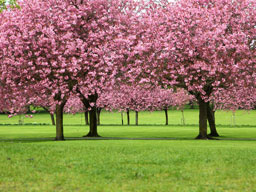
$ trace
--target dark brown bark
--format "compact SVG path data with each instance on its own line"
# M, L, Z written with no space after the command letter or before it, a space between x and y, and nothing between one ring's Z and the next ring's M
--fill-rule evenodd
M123 112L121 112L121 119L122 125L124 125L123 114Z
M46 112L50 114L52 125L57 125L55 123L54 114L51 114L48 108L46 107L42 107Z
M85 97L78 88L76 90L79 95L80 100L81 100L84 105L84 108L89 109L87 108L91 108L91 110L89 112L89 133L83 137L100 137L97 132L97 110L96 106L91 107L90 104L91 103L96 103L98 96L96 92L94 95L89 95L88 98L85 98Z
M84 116L85 114L85 125L89 125L88 111L85 111Z
M219 135L216 129L215 118L215 111L213 111L213 109L211 107L209 102L207 102L207 117L210 128L210 134L207 136L219 137Z
M129 110L127 110L127 125L130 125L130 117Z
M207 104L200 96L196 99L198 99L199 107L199 135L195 138L198 139L208 139L207 134Z
M100 125L100 118L101 108L97 108L97 124Z
M164 109L165 113L165 118L166 120L165 125L168 125L168 109Z
M135 111L135 125L138 125L138 111Z
M185 119L184 114L184 110L181 110L182 116L181 121L182 125L185 125Z
M56 125L55 122L54 114L50 113L50 114L52 125Z
M56 106L56 136L55 140L64 140L63 125L63 111L65 104L65 102L62 103L57 105Z
M89 133L85 136L88 137L99 137L97 130L97 110L95 106L94 107L93 106L89 112L89 117L90 121L89 128Z

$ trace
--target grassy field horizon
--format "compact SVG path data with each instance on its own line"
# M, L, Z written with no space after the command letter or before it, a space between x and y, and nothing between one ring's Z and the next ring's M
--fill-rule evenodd
M218 110L215 112L216 120L216 124L220 126L256 126L256 110L247 111L245 110L239 110L235 112L229 111ZM27 116L32 115L32 118L26 116L26 114L17 115L9 118L7 114L0 114L0 125L11 124L19 124L19 120L22 120L24 124L44 125L51 125L51 120L49 114L41 111L40 113L30 114ZM165 125L165 116L164 111L156 111L152 112L148 111L139 112L139 125ZM110 112L102 110L101 115L101 125L121 125L121 113L117 111ZM84 125L84 113L71 114L65 113L64 116L64 125ZM199 114L198 109L185 109L184 112L185 121L185 125L198 125L198 118ZM182 114L180 110L173 110L168 110L169 125L183 125L182 118ZM132 111L130 111L130 115L131 125L135 125L135 113ZM128 124L127 123L127 117L125 112L123 113L124 125Z

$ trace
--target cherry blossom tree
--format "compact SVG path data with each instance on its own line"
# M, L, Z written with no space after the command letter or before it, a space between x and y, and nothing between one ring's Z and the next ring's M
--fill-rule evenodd
M83 37L83 42L86 46L86 53L82 55L82 59L88 66L81 65L82 74L78 75L78 82L75 90L80 98L86 109L89 109L90 117L90 130L87 136L99 136L97 132L97 116L96 118L97 108L96 103L99 96L105 90L114 85L118 71L122 66L122 62L125 56L119 52L122 47L122 42L120 40L124 31L129 23L130 17L133 17L132 11L134 7L130 1L124 1L114 0L112 1L100 0L98 1L88 1L87 9L89 10L90 14L89 20L85 20L86 25L85 37ZM84 75L84 71L88 71L88 74ZM77 4L75 8L79 8Z
M82 103L80 98L76 95L72 95L68 100L65 106L64 110L66 113L70 113L74 114L79 113L84 113L85 121L85 125L89 125L89 117L88 119L89 114L88 113L88 109L84 108L84 107L83 103Z
M8 83L4 77L4 72L6 69L5 67L1 65L0 69L0 95L1 99L0 106L0 111L3 112L7 113L11 112L15 113L16 112L24 111L24 102L20 95L15 94L15 90L12 90L10 85ZM18 7L18 6L15 0L8 1L4 0L0 0L0 17L1 17L0 22L0 26L4 24L6 21L5 15L1 13L3 11L13 8ZM16 105L14 108L15 102L15 100L18 100L19 105ZM1 57L3 55L0 55L0 59Z
M103 108L110 111L115 110L117 110L121 112L121 116L123 111L127 112L127 121L128 125L130 124L130 120L129 113L130 110L135 111L135 124L138 125L138 112L140 111L149 110L153 110L154 108L151 102L152 90L141 86L140 85L136 86L132 86L125 84L120 84L122 85L117 85L108 90L107 90L100 95L98 100L96 104L98 109L99 108Z
M168 110L171 106L177 108L182 111L184 107L189 101L193 100L193 96L189 95L184 89L178 89L175 91L172 89L163 89L159 87L143 87L142 85L134 86L130 86L124 84L120 86L115 86L114 88L107 91L101 94L97 102L97 108L103 108L110 111L113 110L119 110L122 114L122 111L131 111L129 110L135 111L135 121L138 126L138 111L150 111L163 110L165 111L166 125L168 125Z
M231 87L231 88L223 90L221 90L212 97L212 99L214 103L215 109L237 111L235 110L242 109L248 110L252 109L255 101L255 88L253 89L249 89L245 87Z
M255 91L256 89L254 88L249 89L245 87L231 87L228 89L222 90L217 93L212 97L212 101L214 104L214 111L220 109L218 110L223 110L232 111L232 119L234 125L235 123L235 112L239 109L250 110L254 108L255 102Z
M165 114L165 125L168 125L168 109L172 106L174 105L174 101L172 97L173 91L173 89L166 89L156 88L151 91L152 96L151 97L151 110L164 110Z
M116 103L118 99L115 97L118 97L118 92L114 91L111 87L111 89L105 91L101 93L96 103L97 113L97 124L100 125L100 118L101 110L104 109L108 111L113 111L111 110L116 109Z
M105 87L110 86L113 78L117 71L115 68L121 64L120 60L122 56L118 55L115 49L119 49L118 42L113 41L121 31L119 25L127 22L124 16L124 10L125 1L112 0L110 1L104 0L88 1L51 0L47 1L41 0L28 0L19 2L20 8L12 11L4 11L5 18L5 22L0 29L0 48L1 62L5 66L6 70L3 75L10 83L14 88L17 83L25 89L32 86L41 86L40 93L43 95L50 90L49 102L56 112L56 140L63 140L63 109L70 95L75 93L79 96L86 109L90 109L90 131L88 136L98 136L97 132L96 115L96 102L98 95Z
M163 6L155 3L146 11L150 13L144 16L148 27L140 37L140 42L137 46L137 54L140 59L140 65L144 67L142 72L146 75L150 76L152 81L157 81L164 86L174 86L184 88L197 99L199 106L199 132L198 139L207 139L207 106L211 96L221 89L227 89L233 86L245 86L252 81L252 77L255 72L255 34L256 18L255 1L251 0L209 0L205 1L197 0L180 0L173 3L167 3ZM133 65L134 70L137 65ZM151 25L148 24L151 20Z

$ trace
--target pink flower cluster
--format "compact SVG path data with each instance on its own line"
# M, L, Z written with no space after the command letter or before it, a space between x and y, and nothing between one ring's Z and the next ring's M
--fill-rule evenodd
M179 0L172 3L165 1L157 2L151 1L113 0L24 0L18 2L20 9L5 10L1 13L0 22L0 94L1 98L0 107L1 111L20 112L26 106L30 104L48 107L50 111L54 112L57 105L67 105L67 112L79 111L81 104L76 97L85 101L83 108L98 106L110 110L114 109L139 111L144 110L156 110L176 105L180 108L191 98L188 93L194 96L197 100L202 99L206 101L214 100L218 108L228 108L233 110L242 107L249 108L255 103L256 69L255 61L256 13L256 2L252 0ZM143 88L146 84L153 89ZM90 99L94 95L94 100Z

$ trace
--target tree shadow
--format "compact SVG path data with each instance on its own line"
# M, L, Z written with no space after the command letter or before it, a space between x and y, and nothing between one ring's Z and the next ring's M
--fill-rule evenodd
M44 142L55 141L55 138L49 137L45 138L12 138L8 139L0 138L0 144L1 142L12 143L29 143L40 142Z
M97 126L102 127L106 126L119 127L142 127L146 126L150 127L154 126L159 127L197 127L200 125L196 124L184 124L186 125L180 124L171 124L167 125L163 124L141 124L137 125L133 124L128 125L126 124L123 125L119 124L102 124ZM217 129L218 128L223 128L221 127L228 128L256 128L256 125L237 125L223 124L216 124ZM89 125L79 124L64 124L64 126L87 126Z

